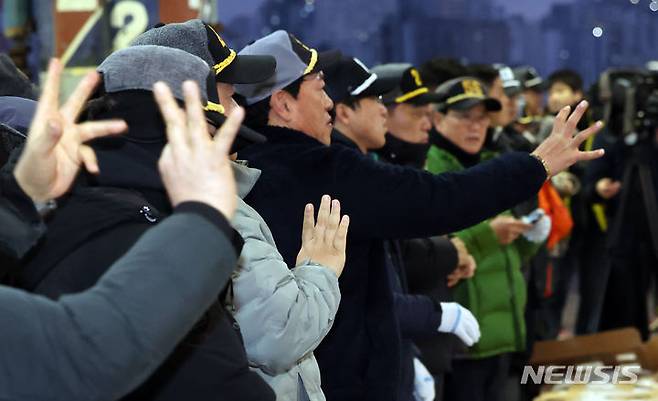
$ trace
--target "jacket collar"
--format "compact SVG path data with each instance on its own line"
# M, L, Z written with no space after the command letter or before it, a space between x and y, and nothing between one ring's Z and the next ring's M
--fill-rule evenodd
M261 175L261 170L248 167L246 161L240 160L232 163L233 171L237 186L238 196L243 200L253 188Z
M336 129L332 130L331 138L332 144L337 144L351 148L352 148L361 152L359 148L355 142L351 139Z
M300 131L289 128L276 126L267 126L258 128L258 132L267 137L267 142L263 145L266 146L270 143L284 143L307 144L312 144L326 146L316 139Z
M430 134L430 144L446 151L458 160L457 161L464 167L469 168L479 163L481 159L481 151L474 155L464 151L440 133L433 128Z

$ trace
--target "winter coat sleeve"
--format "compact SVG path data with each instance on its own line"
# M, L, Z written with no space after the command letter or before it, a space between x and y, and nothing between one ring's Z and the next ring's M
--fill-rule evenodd
M423 295L415 295L398 292L394 293L394 301L400 327L401 337L413 340L431 338L438 334L438 329L441 323L442 313L441 309L429 296Z
M257 366L267 374L274 375L283 373L291 368L301 359L316 348L331 328L339 305L340 295L337 276L331 270L320 265L308 264L301 265L290 270L277 250L271 233L262 218L249 206L241 201L233 225L246 241L239 263L239 267L232 279L234 316L240 326L250 363Z
M95 286L81 293L63 296L57 301L0 286L0 325L3 329L0 344L0 399L72 400L76 399L95 400L118 399L140 384L159 365L216 298L218 291L227 281L234 267L239 251L229 239L233 232L221 214L208 206L197 203L187 203L179 206L173 215L145 233L123 257L115 262Z
M376 162L345 149L341 158L334 160L335 191L328 192L341 201L342 211L354 217L350 229L351 239L394 238L417 238L453 232L466 228L497 214L537 194L546 177L542 164L526 153L513 152L483 163L466 170L435 175L428 172ZM346 160L350 157L361 160Z
M458 263L458 256L457 251L449 238L441 236L422 238L403 241L402 246L402 254L406 271L408 288L411 293L422 293L430 291L436 287L440 282L445 282L448 275L454 271Z

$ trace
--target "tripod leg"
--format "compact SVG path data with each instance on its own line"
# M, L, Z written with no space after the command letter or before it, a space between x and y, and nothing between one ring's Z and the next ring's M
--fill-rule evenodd
M652 173L648 166L640 165L638 169L639 176L645 208L647 221L648 223L651 236L651 243L653 247L654 256L658 258L658 206L656 203L656 194L653 186Z

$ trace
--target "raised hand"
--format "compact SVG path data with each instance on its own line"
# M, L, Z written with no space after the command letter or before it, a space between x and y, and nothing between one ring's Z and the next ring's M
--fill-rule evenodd
M328 195L323 195L316 224L314 220L314 209L312 203L305 206L302 233L302 245L297 257L297 266L309 260L331 269L339 278L341 274L346 260L346 240L349 223L349 216L340 217L340 203L337 199L332 201Z
M90 173L98 173L99 169L94 150L84 142L103 136L121 133L128 127L123 120L111 120L76 123L79 113L99 81L99 74L95 72L87 73L63 106L59 107L59 95L62 66L58 59L52 59L49 66L46 80L28 135L25 147L14 171L14 175L20 187L35 201L41 202L59 197L66 193L75 179L82 163Z
M166 124L166 131L168 142L163 151L159 161L159 170L173 207L187 201L196 201L205 203L220 211L229 219L233 217L237 203L236 196L236 185L228 154L244 115L244 110L240 108L235 109L213 137L209 135L197 84L187 80L183 85L183 91L185 98L185 110L180 108L166 84L159 82L154 85L154 94Z
M603 149L588 151L580 151L579 148L582 143L601 129L603 125L600 120L588 128L577 134L577 125L584 114L588 106L587 101L581 101L574 111L570 116L571 108L568 106L562 109L558 114L555 119L552 132L536 149L532 154L537 156L544 161L548 170L550 177L564 170L579 161L590 160L598 158L604 155Z

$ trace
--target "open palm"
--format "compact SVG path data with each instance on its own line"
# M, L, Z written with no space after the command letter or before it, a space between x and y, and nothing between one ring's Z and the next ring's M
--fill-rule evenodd
M112 120L76 123L78 116L85 103L99 81L99 73L93 72L86 75L62 107L59 107L59 95L62 66L58 59L53 59L50 63L46 80L29 132L25 148L14 172L17 181L23 190L35 201L43 201L56 198L66 193L75 179L82 163L90 173L98 173L98 165L93 149L84 143L98 137L124 132L127 127L124 121Z

